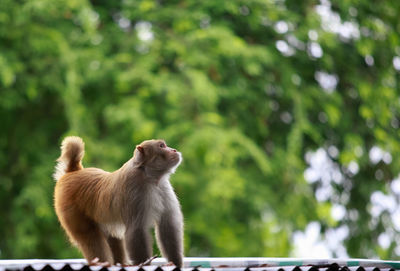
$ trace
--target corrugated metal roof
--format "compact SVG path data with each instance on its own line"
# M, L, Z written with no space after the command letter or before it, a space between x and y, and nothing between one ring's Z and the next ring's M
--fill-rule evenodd
M400 270L400 261L388 261L360 259L309 259L287 258L185 258L182 271L279 271L389 271ZM0 260L0 271L177 271L181 269L172 266L165 266L166 262L164 258L157 258L152 261L151 265L142 267L136 266L123 267L119 266L104 267L100 266L88 266L84 259L57 260L43 259L9 260Z

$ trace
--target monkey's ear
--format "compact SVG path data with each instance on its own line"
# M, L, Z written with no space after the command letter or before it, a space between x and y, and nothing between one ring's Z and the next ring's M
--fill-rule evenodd
M144 159L144 148L142 146L138 145L137 147L136 145L136 148L134 152L134 161L137 163L141 163Z
M145 156L144 149L142 146L138 145L137 145L135 150L134 153L135 160L139 162L139 161L143 160L144 154Z
M142 146L138 145L137 147L136 145L136 149L143 155L144 155L144 150Z

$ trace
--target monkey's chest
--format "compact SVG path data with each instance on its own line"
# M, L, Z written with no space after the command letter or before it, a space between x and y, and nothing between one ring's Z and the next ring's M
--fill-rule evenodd
M154 189L145 195L142 206L143 210L139 210L138 214L139 216L143 216L142 218L144 223L148 226L153 226L155 222L159 221L161 216L161 215L165 209L165 198L163 198L163 193L157 189Z

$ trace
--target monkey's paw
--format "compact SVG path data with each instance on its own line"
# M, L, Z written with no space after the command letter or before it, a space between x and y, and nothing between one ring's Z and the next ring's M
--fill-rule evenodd
M169 262L162 265L163 266L174 266L176 265L172 262Z
M98 257L95 258L89 262L90 267L91 266L95 266L110 267L111 265L108 261L102 262L100 262Z
M114 264L117 266L124 267L130 267L135 266L131 261L127 261L122 263L118 263Z

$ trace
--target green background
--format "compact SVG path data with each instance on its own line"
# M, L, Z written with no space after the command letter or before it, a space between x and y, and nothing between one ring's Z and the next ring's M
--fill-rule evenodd
M192 256L289 256L294 252L293 232L304 230L311 221L319 222L322 236L330 230L347 228L348 234L343 243L350 257L375 257L400 259L399 209L399 191L393 183L400 171L399 110L400 1L340 0L336 1L260 0L237 1L195 0L168 1L132 0L115 1L97 0L0 0L0 258L57 258L82 257L69 243L57 221L52 204L54 181L51 177L62 138L68 135L80 135L86 142L85 166L96 166L110 171L115 170L131 157L135 145L146 139L162 138L183 153L184 161L171 180L181 202L185 219L185 255ZM318 151L326 156L323 164L335 172L309 180L311 157ZM395 207L383 207L374 215L373 195L385 196L395 203ZM341 206L345 211L339 219L331 214L332 206ZM380 151L382 158L374 160L371 149ZM389 237L389 245L378 241L383 236ZM321 197L324 188L331 192Z

